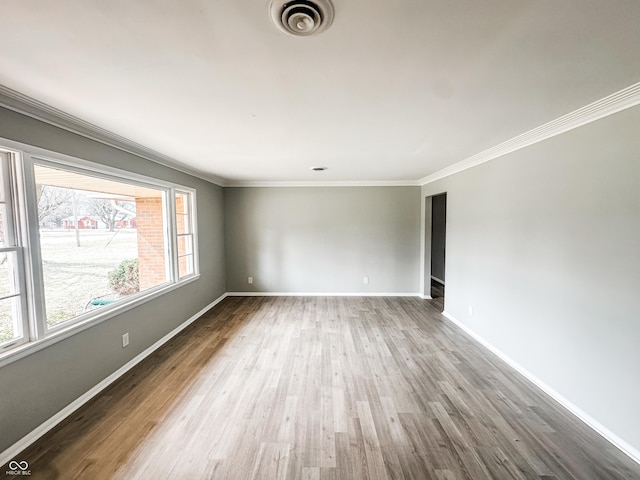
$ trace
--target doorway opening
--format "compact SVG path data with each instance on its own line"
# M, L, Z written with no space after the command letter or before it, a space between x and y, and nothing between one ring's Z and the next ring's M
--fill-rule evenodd
M443 311L444 307L446 276L445 268L446 264L446 224L447 202L447 194L445 193L425 198L425 290L424 295L433 299L434 304L439 311Z

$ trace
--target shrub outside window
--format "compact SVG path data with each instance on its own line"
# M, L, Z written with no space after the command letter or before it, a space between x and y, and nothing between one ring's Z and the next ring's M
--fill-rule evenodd
M38 210L39 236L47 323L49 327L65 322L86 312L112 304L122 299L170 281L169 252L167 239L166 204L167 189L154 188L43 165L36 163L34 167Z

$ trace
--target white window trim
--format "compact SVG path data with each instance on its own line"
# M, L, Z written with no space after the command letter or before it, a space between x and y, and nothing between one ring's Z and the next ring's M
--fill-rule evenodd
M166 200L171 197L176 186L171 184L167 185L160 185L153 183L153 179L146 177L141 177L131 180L122 173L117 175L112 172L104 173L99 165L83 166L70 165L66 162L59 162L49 157L31 155L24 153L23 158L23 165L25 173L25 187L26 193L32 201L36 198L34 187L36 183L33 177L34 165L40 165L51 168L61 168L67 171L87 176L92 176L118 182L149 188L163 193L163 209L167 220L163 232L168 251L167 256L169 260L174 257L174 251L171 244L168 240L172 237L175 230L174 224L171 220L174 216L175 208L174 203ZM94 312L87 312L52 326L47 325L45 299L39 282L33 282L34 294L35 317L38 324L36 328L40 336L47 336L74 323L81 323L95 315ZM36 213L33 221L29 222L29 241L31 253L33 260L33 273L35 278L44 278L42 270L42 262ZM176 283L179 279L169 271L169 279L157 287ZM151 288L130 297L143 297Z
M25 274L24 251L22 243L21 224L20 183L16 178L15 168L11 168L10 164L19 164L12 152L0 151L0 160L2 160L2 187L5 192L5 228L4 235L9 245L2 247L0 251L11 252L15 253L17 272L16 280L18 293L10 297L19 297L21 321L19 327L21 336L4 343L0 351L0 355L18 346L30 342L31 338L28 309L28 292Z
M22 181L14 181L13 199L19 204L13 206L16 213L16 230L27 244L15 247L24 251L19 264L25 297L23 329L27 329L20 340L6 345L11 347L0 353L0 368L136 307L199 279L199 268L197 242L197 231L196 190L186 186L92 162L6 139L0 138L0 154L7 152L16 156L15 174ZM61 168L83 174L88 174L126 183L164 190L163 200L167 221L164 231L170 261L168 266L169 280L162 284L130 296L120 301L53 326L48 328L44 313L43 280L40 252L34 171L34 164ZM177 269L177 237L175 199L176 192L191 193L191 219L194 236L194 274L179 279Z
M197 220L196 193L195 189L185 187L175 188L174 195L175 200L175 193L187 193L191 195L190 200L191 204L190 223L191 234L193 238L193 243L192 247L193 251L193 256L194 270L192 274L182 277L182 280L188 279L194 276L199 276L198 238L197 225ZM174 225L174 231L176 232L175 239L176 245L174 246L175 258L173 263L175 268L175 278L180 280L178 265L179 260L178 255L177 240L180 235L177 233L177 229ZM176 221L176 215L174 210L173 220Z

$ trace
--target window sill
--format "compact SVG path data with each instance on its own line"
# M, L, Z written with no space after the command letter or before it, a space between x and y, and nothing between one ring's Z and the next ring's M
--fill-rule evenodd
M0 368L5 366L81 332L88 329L109 319L121 314L195 281L201 276L197 274L184 279L172 284L160 286L153 289L140 296L128 300L104 307L98 312L88 318L83 319L66 326L61 325L53 330L44 338L29 342L24 343L14 348L0 354Z

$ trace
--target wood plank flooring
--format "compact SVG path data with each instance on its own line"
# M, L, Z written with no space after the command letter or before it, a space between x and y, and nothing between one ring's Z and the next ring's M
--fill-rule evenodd
M421 479L640 479L640 467L439 315L435 302L409 298L291 297L228 298L16 458L28 460L34 479Z

